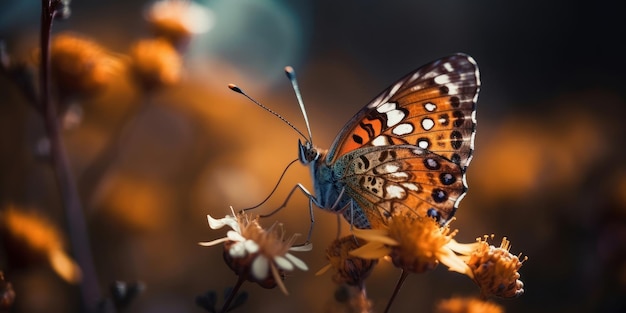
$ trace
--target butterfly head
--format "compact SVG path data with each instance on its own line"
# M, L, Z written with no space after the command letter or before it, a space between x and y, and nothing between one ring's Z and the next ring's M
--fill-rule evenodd
M319 151L316 147L314 147L310 141L307 141L303 144L301 140L298 141L299 147L299 159L302 164L306 165L319 159L320 155L321 155Z

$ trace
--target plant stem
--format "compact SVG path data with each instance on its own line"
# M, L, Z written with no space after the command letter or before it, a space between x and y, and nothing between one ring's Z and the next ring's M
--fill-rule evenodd
M399 292L400 289L403 284L409 273L408 271L403 270L401 275L396 285L393 293L387 304L387 305L384 311L385 313L389 312L391 306L396 297Z
M56 14L55 5L57 1L42 0L41 33L40 92L41 110L47 135L50 142L50 150L51 160L61 195L65 210L66 224L73 254L75 259L82 271L82 282L80 283L81 305L82 312L95 312L96 304L100 299L100 290L91 253L86 224L76 185L71 173L68 160L60 132L56 109L51 100L50 89L50 39L52 24Z
M233 288L228 297L225 303L220 311L220 313L224 313L228 312L228 310L232 302L236 296L240 288L245 281L246 279L242 276L238 276L238 280L236 284Z

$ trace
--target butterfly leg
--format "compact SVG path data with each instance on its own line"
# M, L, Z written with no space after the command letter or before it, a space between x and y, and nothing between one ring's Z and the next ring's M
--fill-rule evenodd
M312 235L313 226L315 222L314 218L313 209L313 204L320 206L317 198L306 189L302 184L298 183L292 189L287 196L282 204L277 208L266 214L259 215L263 218L269 217L275 214L279 211L286 207L289 201L297 189L301 190L309 200L310 227L308 233L306 240L305 245L310 243L310 239Z
M337 232L336 239L339 239L341 234L341 215L339 214L336 215L337 219Z
M259 216L262 218L269 217L273 215L287 206L287 204L295 191L299 188L314 204L318 205L317 199L305 188L302 184L298 183L292 189L287 196L282 204L277 208L266 214L263 214Z

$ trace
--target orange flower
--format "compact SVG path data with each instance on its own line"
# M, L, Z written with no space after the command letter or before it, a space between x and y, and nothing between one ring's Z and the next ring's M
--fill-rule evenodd
M392 218L385 229L362 230L354 229L354 235L368 241L364 246L351 252L352 255L364 258L377 258L389 255L395 266L410 272L419 273L434 269L440 262L448 266L450 270L466 274L469 272L469 268L457 254L450 248L449 243L458 231L451 231L448 225L441 227L434 219L415 216L399 215Z
M360 247L359 243L357 243L357 239L352 234L335 240L326 251L327 258L330 263L315 274L320 275L333 267L336 271L333 277L333 281L338 284L346 284L352 286L361 286L370 274L377 263L377 260L365 259L350 255L350 252Z
M466 275L474 280L481 290L483 296L493 295L506 298L519 296L524 292L518 271L527 257L520 261L520 256L513 255L509 252L510 242L504 237L499 248L487 244L487 235L484 240L478 237L477 242L469 244L461 244L453 239L457 231L450 231L448 224L442 227L433 219L409 216L394 216L386 228L371 230L353 229L354 235L369 242L363 246L350 252L352 255L364 258L379 258L389 255L395 266L410 272L419 273L432 269L440 263L445 264L449 269Z
M123 67L121 62L105 49L97 43L85 37L76 34L66 33L61 33L53 38L50 49L51 63L51 75L62 96L73 94L84 95L92 95L101 91L114 80L116 74L120 73Z
M29 256L35 261L43 261L49 263L58 275L68 282L72 283L76 283L80 282L82 274L80 269L76 263L64 252L64 244L61 236L56 227L46 220L35 214L22 211L13 207L9 207L0 213L0 231L6 239L9 245L16 248L19 253Z
M167 40L161 39L145 39L137 42L131 49L130 55L132 64L132 68L136 77L142 85L148 89L175 84L180 80L182 71L182 60L179 54Z
M509 241L503 237L500 247L496 247L487 243L487 236L483 241L479 238L477 242L478 246L469 256L467 263L471 269L473 275L473 279L481 289L483 296L493 295L506 298L517 297L524 293L523 282L519 280L520 276L518 271L527 257L520 261L521 255L517 256L513 255L509 252L511 246Z
M502 313L504 312L503 308L496 304L492 302L485 301L475 298L468 298L456 297L449 299L440 301L437 305L435 311L437 313Z

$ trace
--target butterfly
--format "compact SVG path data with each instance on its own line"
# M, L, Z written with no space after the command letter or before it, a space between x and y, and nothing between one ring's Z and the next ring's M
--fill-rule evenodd
M309 166L313 180L314 194L308 193L312 202L320 208L342 214L347 221L356 228L376 228L397 214L410 214L433 217L443 224L453 216L467 189L465 174L472 157L476 126L476 106L480 84L479 70L473 58L464 54L455 54L429 63L406 75L381 93L357 113L341 130L328 151L314 146L311 140L299 141L299 159L302 164Z
M410 214L435 218L442 224L446 223L454 214L467 189L465 174L472 157L476 127L476 107L480 83L479 70L473 58L464 54L454 54L429 63L408 74L386 89L353 116L341 130L328 151L314 146L306 113L293 71L289 66L286 71L294 87L308 129L308 137L281 116L248 96L236 86L231 84L229 88L244 95L264 109L278 117L294 129L305 139L304 143L299 139L299 161L310 168L313 183L314 193L309 192L302 184L297 184L291 191L282 206L265 216L269 216L285 206L297 187L308 196L312 223L309 232L310 237L313 224L312 203L325 210L340 214L353 226L361 229L378 228L396 215Z

